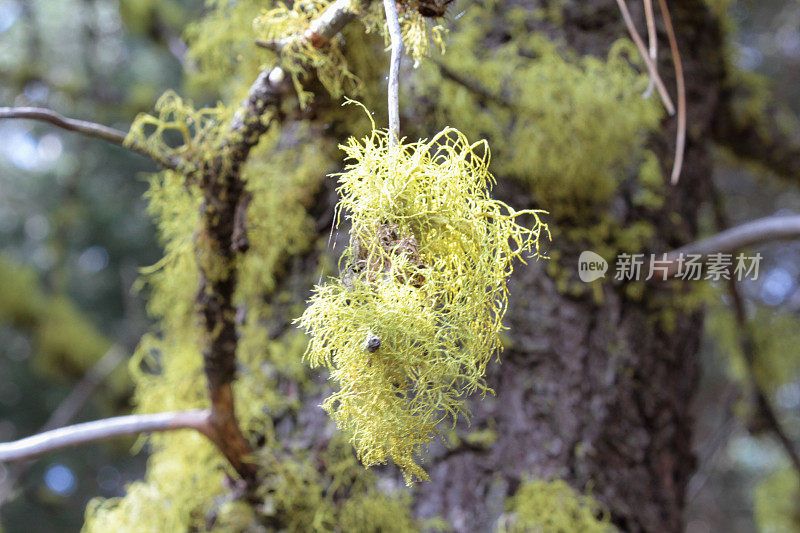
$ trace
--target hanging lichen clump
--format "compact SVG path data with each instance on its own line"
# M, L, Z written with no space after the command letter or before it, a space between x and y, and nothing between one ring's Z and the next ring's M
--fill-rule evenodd
M322 405L344 430L349 431L360 459L367 467L391 459L403 469L407 480L428 477L413 457L430 441L440 420L465 414L464 395L487 391L484 380L485 366L501 347L499 337L507 301L507 281L514 260L539 255L539 238L549 230L539 219L540 211L517 211L489 196L493 178L488 171L490 156L486 142L470 144L462 133L449 127L430 140L390 147L387 132L375 131L361 142L351 139L343 148L350 162L340 177L339 219L345 212L352 222L350 245L341 260L341 276L317 288L304 315L298 320L311 336L306 358L313 367L326 366L339 387ZM524 214L533 220L530 230L518 222Z

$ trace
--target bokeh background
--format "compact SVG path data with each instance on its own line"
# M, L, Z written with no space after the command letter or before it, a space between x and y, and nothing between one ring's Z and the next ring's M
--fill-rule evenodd
M145 209L143 173L154 170L151 163L114 146L28 121L1 121L0 126L0 442L34 434L50 422L54 412L78 422L123 413L129 409L126 359L148 325L136 281L139 269L155 262L161 256ZM46 106L69 116L80 117L125 129L137 113L148 110L165 89L179 88L187 62L181 30L203 12L203 0L0 0L0 106ZM722 290L710 306L703 352L704 370L701 393L696 402L698 471L690 485L687 529L693 533L757 531L757 513L796 513L800 525L800 504L785 504L797 481L781 449L749 402L744 366L732 332L736 327ZM85 504L91 497L122 495L126 483L142 475L146 458L133 439L54 453L30 464L0 467L0 529L11 531L75 531L81 528ZM755 306L761 350L757 365L758 378L794 443L800 441L800 244L782 243L760 247L763 258L759 278L742 286L746 296ZM800 115L800 5L794 1L735 1L729 7L739 67L766 75L776 97ZM743 169L734 154L718 151L720 174L715 180L727 199L726 214L732 224L776 213L800 213L800 189L771 178L758 168ZM709 233L714 229L714 213L703 214Z

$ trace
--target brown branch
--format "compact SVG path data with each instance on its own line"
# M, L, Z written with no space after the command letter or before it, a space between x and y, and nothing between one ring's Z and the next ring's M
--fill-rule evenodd
M746 315L745 304L737 280L731 276L728 280L728 288L732 301L736 319L739 327L740 340L750 387L753 392L759 412L779 441L793 465L796 471L800 476L800 454L783 428L756 376L755 365L757 346L751 327ZM716 187L712 187L712 204L715 221L718 228L727 228L729 224L725 210L724 199Z
M238 281L237 267L240 256L248 250L246 211L250 198L241 175L241 167L246 162L251 150L279 116L281 103L291 86L282 68L278 66L260 73L233 118L229 132L218 148L216 157L197 162L198 184L203 196L201 232L195 244L201 282L196 298L197 308L206 337L203 359L211 403L212 439L240 476L249 484L255 480L255 465L247 461L253 450L237 422L232 384L236 374L236 354L238 343L235 294ZM299 39L318 47L323 46L357 15L350 0L337 0L313 21Z
M505 108L512 108L516 105L512 101L502 96L493 93L478 82L474 80L461 75L434 58L427 59L437 66L443 78L447 79L465 88L469 91L475 94L479 102L483 104L494 103Z
M705 256L714 253L731 253L750 246L774 240L784 240L800 238L800 214L790 216L776 216L766 217L731 228L709 237L686 245L668 253L666 260L659 263L665 266L670 262L666 271L667 277L675 276L679 268L679 257L694 254Z
M160 165L166 168L174 169L178 167L179 163L176 159L162 156L155 154L140 145L124 145L126 133L111 127L91 122L68 118L46 108L26 107L0 107L0 119L28 119L46 122L63 129L87 136L104 140L129 149L153 160Z
M237 337L233 296L236 288L236 259L238 254L246 252L248 245L244 225L249 196L240 175L240 170L250 151L272 124L275 117L266 115L270 109L277 111L286 90L286 81L280 66L260 73L231 123L230 132L219 148L217 157L197 167L204 198L202 244L196 247L201 273L201 286L197 296L198 309L209 340L203 354L211 404L211 409L116 417L52 430L9 443L0 443L0 463L32 458L47 452L113 437L179 429L195 429L211 440L241 476L250 483L255 478L255 465L246 462L252 450L236 420L232 383L235 377ZM123 145L125 137L124 132L94 123L66 118L50 110L38 108L0 108L0 118L26 118L46 121L62 128ZM356 16L350 0L337 0L313 22L301 37L316 46L322 46ZM172 161L157 161L168 168L178 168ZM136 151L155 157L139 148L130 147ZM213 272L222 273L213 278L208 276ZM368 4L368 0L362 0L361 6Z
M0 463L18 461L33 458L52 451L116 437L181 429L193 429L214 440L212 425L210 421L211 413L207 410L194 410L123 416L74 425L49 431L15 441L0 444Z

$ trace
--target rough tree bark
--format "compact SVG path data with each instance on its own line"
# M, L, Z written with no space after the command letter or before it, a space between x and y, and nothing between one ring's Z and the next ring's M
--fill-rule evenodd
M681 289L650 285L640 301L628 299L619 286L604 284L603 304L596 304L591 296L575 299L559 292L540 263L532 263L515 271L506 323L513 343L502 355L502 364L491 366L489 381L497 396L472 400L472 430L492 426L498 438L488 449L466 445L454 451L435 444L428 463L432 481L418 486L416 508L421 516L444 515L458 531L490 531L508 494L513 493L526 472L542 478L564 478L580 491L589 491L610 509L614 523L625 531L681 531L685 488L693 471L691 401L698 376L697 353L702 324L701 312L679 312L673 328L662 327L654 297L670 300ZM690 131L684 168L679 184L669 190L667 204L682 215L682 222L676 225L659 218L650 220L658 231L650 249L642 252L660 252L695 238L697 209L706 192L711 173L708 137L716 113L722 78L722 36L719 25L701 0L669 1L686 73ZM593 2L564 1L562 38L582 53L604 56L610 44L626 32L613 0ZM672 156L675 120L666 120L664 130L653 142L666 173ZM634 220L634 209L623 187L613 205L622 212L623 219ZM660 70L668 87L675 87L669 55L661 52ZM570 243L552 243L577 263L578 250L570 248ZM659 26L660 50L668 50L664 28ZM548 2L522 2L527 7L535 9ZM631 5L635 15L641 15L641 5ZM519 191L507 195L519 204Z

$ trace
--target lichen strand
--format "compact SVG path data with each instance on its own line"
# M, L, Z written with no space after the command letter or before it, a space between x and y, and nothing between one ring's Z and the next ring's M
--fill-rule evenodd
M499 520L496 529L497 533L515 533L536 532L559 533L611 533L617 530L610 522L610 517L591 496L580 494L562 480L543 481L537 479L523 483L514 496L509 499L506 508L507 513Z
M467 134L486 137L495 152L494 168L499 176L516 178L528 185L539 202L549 207L557 218L582 221L608 202L628 175L635 175L645 156L644 146L648 133L658 127L663 113L656 98L643 99L648 78L632 66L641 63L631 41L621 39L612 46L605 59L591 56L579 56L560 43L547 40L542 34L528 31L538 15L522 8L506 9L504 28L512 38L505 44L498 44L494 28L481 22L499 17L495 9L496 0L471 6L455 24L448 39L450 47L460 53L442 56L443 68L433 64L424 65L412 98L417 102L436 101L434 112L437 121L453 124Z
M367 467L391 459L403 469L407 480L428 478L414 458L431 439L440 420L465 414L463 398L474 391L485 392L484 367L500 347L499 332L506 307L507 281L514 260L539 253L539 237L549 235L537 211L518 212L488 196L494 179L488 172L489 150L485 142L470 144L458 130L446 129L428 142L403 143L398 149L389 149L386 132L376 131L360 142L352 138L343 148L350 162L339 178L339 217L346 213L352 223L351 244L343 256L341 277L316 288L308 308L299 321L312 337L305 357L312 367L327 366L339 389L323 403L341 428L351 433L358 456ZM527 215L530 229L517 223Z
M155 106L155 115L143 113L138 115L131 126L125 141L126 146L144 146L150 153L160 156L176 156L186 161L197 163L211 159L217 155L217 147L222 144L223 135L227 134L227 127L233 114L230 109L220 104L214 107L195 109L190 101L185 101L173 91L169 90L160 97Z
M237 102L244 97L248 88L261 69L265 58L265 52L254 45L253 21L265 7L265 0L239 0L232 2L225 0L205 0L208 10L205 16L187 26L184 35L189 46L187 57L191 68L187 69L187 88L191 93L214 94L230 102Z

